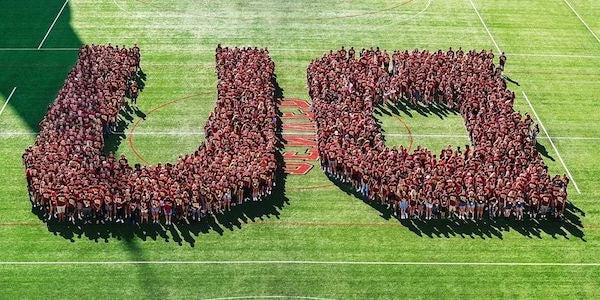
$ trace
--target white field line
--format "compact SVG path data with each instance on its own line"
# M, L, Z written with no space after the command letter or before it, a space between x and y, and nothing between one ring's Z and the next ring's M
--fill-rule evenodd
M145 132L136 132L132 133L128 132L111 132L110 134L116 135L135 136L204 136L205 132L181 131L183 132L173 131L147 131ZM384 133L385 136L400 137L406 137L410 136L415 137L448 138L464 138L468 139L469 135L447 134L418 134L396 133ZM553 136L550 138L557 140L600 140L600 137L589 137L567 136ZM24 136L37 135L37 132L0 132L0 136ZM312 136L316 135L316 132L283 132L282 135L287 136ZM549 139L545 136L538 136L537 139Z
M206 261L171 261L161 260L159 261L6 261L0 262L0 265L27 266L30 265L152 265L150 264L159 265L358 265L391 266L404 266L408 265L421 266L504 266L508 267L515 266L535 266L584 267L600 267L600 262L592 263L572 263L550 262L422 262L400 261L326 261L292 260L288 261L280 260L238 260Z
M557 54L529 53L510 53L511 56L535 57L540 57L561 58L585 58L596 59L600 58L600 55L591 55L569 54Z
M40 50L43 45L43 44L47 38L54 26L57 21L62 13L67 4L69 0L65 0L64 4L63 5L52 23L49 28L39 45L37 49Z
M433 0L429 0L424 9L413 15L403 19L397 21L406 21L417 17L429 9L430 5L432 4Z
M181 131L183 132L173 131L147 131L145 132L136 132L132 133L128 132L111 132L110 134L116 135L135 136L204 136L205 132ZM469 135L447 134L418 134L396 133L384 133L384 136L401 137L406 137L410 136L415 137L448 138L463 138L468 139ZM600 137L589 137L567 136L553 136L550 138L557 140L600 140ZM37 135L37 132L0 132L0 137L5 136L26 136ZM283 132L282 135L287 136L315 136L317 132ZM538 136L537 139L549 139L545 136Z
M113 3L122 11L126 13L130 13L130 12L121 7L118 3L117 0L113 0Z
M485 29L499 53L501 53L502 52L491 33L486 24L481 16L472 0L469 0L471 5L476 13Z
M593 36L596 40L599 44L600 43L600 39L593 31L588 25L582 18L579 14L567 0L563 0L569 7L578 18L581 22Z
M0 110L0 116L1 116L6 107L14 93L17 87L14 87L9 95L6 100L6 101Z
M0 48L0 51L75 51L79 50L79 48Z
M295 299L300 300L334 300L331 298L309 297L310 296L291 296L275 295L271 296L267 295L262 295L264 296L246 296L224 297L214 298L202 299L205 300L232 300L253 299L286 299L291 300Z
M420 15L426 11L430 6L433 1L434 0L429 0L424 9L423 9L415 14L405 18L398 20L399 21L406 21L414 18ZM125 9L119 4L117 0L113 0L113 3L122 11L129 14L130 14L134 13ZM188 15L187 13L183 13L180 15Z
M573 183L574 186L579 195L581 192L576 183L576 182L573 177L562 158L558 150L549 134L538 115L528 97L524 91L522 91L524 97L539 123L547 137L551 145L556 153L558 158L566 172L569 177Z
M586 54L562 54L546 53L548 54L540 53L510 53L511 56L538 57L563 58L575 58L596 59L600 59L600 55ZM190 49L192 48L170 49L148 48L150 49L142 49L142 52L214 52L214 49L202 48ZM78 51L79 48L4 48L0 48L0 51ZM324 50L301 48L269 48L269 52L304 52L325 53L330 50Z

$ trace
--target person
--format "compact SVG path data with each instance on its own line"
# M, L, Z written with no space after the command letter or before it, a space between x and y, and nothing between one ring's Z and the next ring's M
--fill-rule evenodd
M499 216L498 215L499 210L498 203L498 199L494 197L489 201L489 206L488 204L489 210L488 208L489 217L490 219L494 219Z
M520 198L519 197L516 201L515 208L515 215L517 220L523 220L524 201Z
M456 209L458 202L457 203L456 198L453 194L451 197L450 195L449 208L449 213L448 217L451 218L455 218L457 209Z
M92 221L96 224L104 223L104 215L102 209L103 209L102 204L100 199L96 199L93 201L92 212L92 216L91 214Z
M92 220L92 212L91 201L87 199L84 199L83 202L83 206L82 210L83 220L84 224L90 224Z
M430 220L432 219L433 211L433 204L432 200L429 200L429 197L428 199L424 201L426 211L425 212L425 218L426 220Z
M125 217L125 209L123 201L120 197L115 199L115 205L116 219L115 223L124 223Z
M159 201L155 199L150 203L152 203L151 210L152 216L152 220L154 224L160 223L159 222L160 215L160 210Z
M137 225L140 219L140 211L138 205L139 204L135 201L131 201L130 200L128 209L129 213L129 220L128 218L129 223L132 223Z
M505 64L507 59L505 53L506 52L502 52L500 56L499 57L499 65L501 70L504 71Z
M146 201L142 201L140 205L140 223L143 224L148 224L148 214L149 210L148 209L148 205Z
M171 222L172 212L173 214L172 207L172 202L170 198L167 198L164 202L163 211L165 218L165 224L169 226L173 224Z
M409 217L407 210L409 206L409 203L407 199L406 198L402 198L402 199L400 202L400 207L401 219L408 219Z
M73 223L71 224L75 224L76 219L76 202L73 198L69 198L68 202L67 203L67 209L66 207L67 213L66 211L67 217L67 221L69 221Z
M48 220L53 220L51 219L58 217L56 216L57 208L57 198L55 195L51 195L53 196L50 196L50 202L49 200L50 206L48 207L50 207L48 216Z
M513 203L511 199L507 199L506 201L505 199L504 212L504 218L508 218L511 216L513 208Z
M194 199L192 202L191 213L193 222L194 221L200 221L200 217L201 213L200 204L198 201L199 200Z
M103 214L104 212L105 220L108 222L113 222L115 217L115 210L113 201L111 197L106 197L104 203L104 209Z
M441 202L440 209L440 218L442 219L446 219L448 214L448 202L444 197Z
M467 201L464 195L459 198L459 219L462 220L466 220L467 218Z
M478 196L478 197L475 209L476 215L477 220L482 220L484 215L484 211L486 206L486 202L483 195Z
M468 207L467 215L469 219L474 220L475 218L475 213L476 201L472 198L473 196L473 194L472 194L467 203L467 209Z
M67 202L64 195L63 194L59 194L56 198L56 210L59 222L63 222L65 219L65 215Z
M539 214L541 219L546 219L549 209L549 202L550 204L549 196L548 198L545 194L543 197L542 195L542 200L540 206Z

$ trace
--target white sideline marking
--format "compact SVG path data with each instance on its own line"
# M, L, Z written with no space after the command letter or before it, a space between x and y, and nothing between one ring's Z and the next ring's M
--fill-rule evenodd
M191 132L163 131L147 131L145 132L136 132L132 133L128 132L112 132L109 134L130 136L131 135L136 136L154 136L152 135L161 136L202 136L206 134L203 132ZM469 135L445 134L418 134L396 133L385 133L384 136L403 137L409 137L407 136L420 137L445 138L469 138ZM567 136L552 136L551 139L570 140L600 140L600 137L589 137ZM0 132L0 136L19 136L36 135L40 133L36 132ZM287 136L312 136L316 135L316 132L283 132L282 135ZM549 139L545 136L538 136L537 139Z
M291 296L275 295L271 296L267 295L262 295L264 296L247 296L225 297L213 298L203 299L206 300L228 300L249 299L288 299L309 300L334 300L331 298L309 297L310 296Z
M40 43L37 49L40 50L43 45L43 44L47 38L54 26L57 21L62 13L67 4L69 0L65 0L64 4L63 5L52 23L49 28L44 37Z
M473 2L473 0L469 0L471 4L471 5L476 13L485 29L499 53L501 53L502 52L491 33L486 24L482 18L475 5Z
M0 262L0 265L98 265L147 265L151 264L162 265L256 265L377 265L383 266L390 265L405 265L428 266L579 266L600 267L600 263L571 263L549 262L421 262L399 261L321 261L299 260L295 261L265 260L224 260L222 261L8 261Z
M6 101L0 110L0 116L1 116L6 107L14 93L17 87L14 87L9 95L6 100Z
M592 30L588 25L581 17L578 13L567 0L562 0L564 1L583 24L587 29L594 37L598 43L600 43L600 39Z
M550 143L557 155L567 174L573 183L574 186L579 195L581 192L578 187L574 179L566 165L563 160L557 148L552 140L552 138L550 138L549 134L535 110L532 104L523 90L522 92L524 97L539 123L547 137Z

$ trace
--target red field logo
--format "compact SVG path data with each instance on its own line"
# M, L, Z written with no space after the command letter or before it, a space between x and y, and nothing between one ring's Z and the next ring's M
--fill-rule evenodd
M290 151L286 150L283 154L286 164L286 172L292 175L306 175L314 166L311 162L317 161L319 157L316 145L316 127L314 121L314 114L308 110L310 107L307 101L299 99L284 99L281 103L282 109L295 110L295 112L285 111L282 114L283 127L285 131L284 139L287 147L298 147L306 149L304 153L296 151ZM288 123L285 121L293 121Z

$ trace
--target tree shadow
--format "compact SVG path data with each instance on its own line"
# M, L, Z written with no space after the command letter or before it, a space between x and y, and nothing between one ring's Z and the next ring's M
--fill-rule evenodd
M0 12L0 32L6 33L0 41L0 48L26 48L30 50L10 50L2 51L0 57L0 64L2 68L0 75L0 93L6 98L14 86L18 88L8 104L12 109L31 131L37 131L39 123L45 114L50 103L54 100L68 73L76 60L78 52L73 50L61 51L36 51L46 32L63 5L64 1L12 1L9 9L5 9ZM70 2L68 3L44 43L43 47L52 46L59 42L59 47L70 47L79 48L82 42L70 24L71 14Z
M84 225L65 222L58 222L54 220L47 221L44 216L44 212L37 208L31 210L41 221L46 222L48 230L54 234L72 242L76 240L85 238L97 242L108 242L112 239L123 240L130 249L136 251L140 249L135 245L134 239L171 242L175 242L179 245L187 244L194 248L198 236L214 232L222 236L228 230L241 229L243 225L273 218L279 219L280 211L290 203L285 193L285 186L287 178L285 171L285 163L280 151L282 147L282 126L281 119L277 117L276 124L277 146L278 150L274 152L277 162L277 168L275 176L275 185L270 196L258 202L251 201L232 207L230 211L222 214L208 215L200 221L187 223L174 221L173 225L167 226L160 224L135 224L131 222L120 224L116 223L102 224L90 224ZM114 152L119 146L124 137L124 131L133 120L133 114L146 116L135 107L133 98L120 110L120 118L114 128L105 128L105 134L106 140L104 153ZM275 100L277 104L277 114L281 115L278 105L283 98L283 92L274 77L275 93Z

